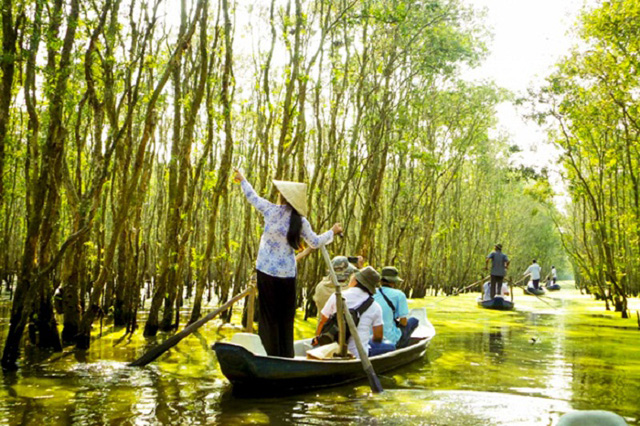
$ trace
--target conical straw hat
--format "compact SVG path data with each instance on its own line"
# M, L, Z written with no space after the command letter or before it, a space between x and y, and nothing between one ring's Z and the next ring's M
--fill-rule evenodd
M285 181L273 180L273 183L285 199L301 216L307 216L306 195L306 191L307 185L304 183Z

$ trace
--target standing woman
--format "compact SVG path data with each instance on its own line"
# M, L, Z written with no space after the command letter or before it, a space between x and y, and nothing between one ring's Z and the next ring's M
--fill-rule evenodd
M256 266L259 297L259 335L268 355L294 358L293 339L293 327L296 308L296 279L297 271L294 251L301 247L301 236L311 247L316 248L331 241L336 234L342 233L342 226L338 223L334 224L332 229L319 236L315 234L306 218L306 184L302 183L274 180L273 182L279 192L279 204L273 204L257 195L255 191L241 173L236 168L234 180L240 183L247 200L264 216L264 230L261 237Z

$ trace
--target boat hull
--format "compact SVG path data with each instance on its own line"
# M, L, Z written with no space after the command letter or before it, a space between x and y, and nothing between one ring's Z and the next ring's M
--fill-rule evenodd
M531 287L523 288L524 294L531 295L542 295L545 293L544 289L541 288L537 289Z
M546 290L551 291L557 291L561 289L561 286L558 284L551 284L553 285L546 286Z
M231 343L217 342L213 346L223 373L232 384L235 392L246 394L257 394L298 391L335 386L366 378L360 359L344 360L312 360L300 358L287 358L259 355L253 353L239 345ZM430 342L431 338L419 340L405 348L370 358L374 369L378 374L394 369L423 357Z
M494 299L488 300L478 300L477 302L479 307L487 309L500 310L514 310L514 303L499 297L495 297Z

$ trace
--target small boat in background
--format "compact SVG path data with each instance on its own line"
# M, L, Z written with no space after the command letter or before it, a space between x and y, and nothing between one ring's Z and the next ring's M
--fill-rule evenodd
M545 290L541 287L537 289L533 287L529 287L529 286L523 288L524 294L531 295L543 295L545 292Z
M223 374L232 383L234 393L249 396L272 396L276 393L289 393L340 385L367 377L360 360L356 358L344 360L340 359L321 360L307 359L306 352L312 348L310 339L296 341L294 345L295 358L286 358L266 355L257 335L245 333L237 333L232 339L232 343L218 342L213 345ZM418 318L419 324L411 338L409 346L387 353L369 358L374 369L379 374L394 369L423 357L431 340L436 334L433 326L427 318L425 308L412 309L409 315Z
M561 287L559 284L555 283L551 284L547 283L546 286L545 286L548 291L557 291L561 289Z
M479 307L487 309L500 310L514 310L514 303L503 298L504 297L497 296L492 299L484 300L480 297L476 300Z

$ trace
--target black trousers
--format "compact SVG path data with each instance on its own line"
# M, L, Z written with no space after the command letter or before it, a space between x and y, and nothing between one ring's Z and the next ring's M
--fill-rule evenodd
M293 340L293 329L296 306L296 278L280 278L271 276L257 270L257 278L259 309L259 335L268 355L292 358L294 357Z
M490 296L492 300L496 295L501 295L502 293L501 294L502 285L504 277L503 276L491 275Z

